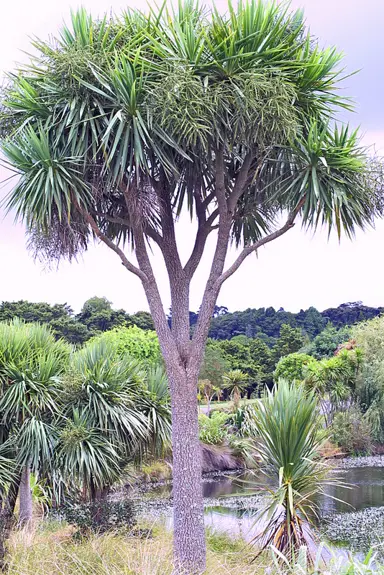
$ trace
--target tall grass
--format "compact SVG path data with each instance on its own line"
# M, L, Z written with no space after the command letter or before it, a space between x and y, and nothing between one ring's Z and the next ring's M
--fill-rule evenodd
M73 538L73 528L63 523L44 520L30 531L22 530L14 533L9 544L9 563L8 575L172 575L172 547L171 534L158 524L153 527L153 536L141 539L130 535L109 534L75 542ZM308 563L305 548L301 549L293 564L276 549L271 549L256 562L252 562L253 552L242 540L232 538L228 535L208 530L207 535L208 554L206 575L384 575L384 567L377 564L374 555L370 554L363 560L338 555L334 557L329 551L330 560L324 565L322 549L318 550L317 557L312 566Z
M172 541L171 534L160 527L155 526L152 537L140 538L128 535L112 534L97 536L78 542L73 540L71 527L58 524L50 528L49 522L43 522L44 529L37 527L32 533L23 531L15 532L10 540L9 551L9 564L8 575L172 575ZM260 575L265 573L265 567L260 561L257 566L251 564L252 553L243 541L231 540L227 535L217 535L211 532L207 537L208 545L207 574L224 575Z

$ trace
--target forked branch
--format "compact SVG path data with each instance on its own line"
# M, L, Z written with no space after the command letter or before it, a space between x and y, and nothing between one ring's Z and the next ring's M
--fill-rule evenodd
M299 203L295 209L290 212L284 225L253 244L249 245L244 248L231 266L224 272L220 276L217 281L217 287L220 288L223 283L237 271L245 259L252 253L258 250L259 248L283 235L288 231L294 227L296 217L305 203L305 196Z
M122 250L109 238L101 231L93 217L85 210L78 206L85 220L87 221L97 238L104 243L119 256L123 265L126 269L140 278L142 282L148 281L146 274L140 270L140 269L130 262Z

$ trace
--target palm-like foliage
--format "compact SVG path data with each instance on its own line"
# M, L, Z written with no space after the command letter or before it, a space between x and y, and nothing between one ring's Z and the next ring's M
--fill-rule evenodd
M64 381L64 387L61 399L62 409L62 417L58 422L57 467L60 471L59 484L63 480L67 484L82 491L83 495L94 497L97 490L110 486L121 475L125 464L136 457L149 435L146 416L136 405L140 397L140 390L144 391L143 380L144 375L137 361L125 356L118 356L115 345L99 340L90 342L83 348L72 354Z
M55 258L55 252L72 256L86 246L93 232L84 213L90 213L107 237L131 239L131 219L140 209L149 238L161 225L161 206L151 188L168 179L168 192L178 213L186 202L192 212L195 205L209 214L216 209L215 180L215 159L218 150L224 154L225 180L228 195L244 161L251 159L246 191L239 200L234 213L232 231L235 242L254 240L274 228L282 210L301 206L304 225L315 227L321 223L350 234L370 221L374 206L371 185L364 173L365 158L358 142L358 134L347 127L333 128L332 117L337 107L350 107L350 102L337 94L340 54L334 49L321 50L305 30L302 13L289 11L277 3L253 0L230 7L228 14L207 13L194 1L188 0L176 11L145 14L129 10L121 20L95 22L82 10L72 15L72 27L65 27L55 45L34 42L40 53L21 74L12 75L2 103L1 125L3 136L2 149L10 166L21 178L7 199L7 207L27 222L35 247ZM127 208L124 191L129 183L136 189L135 207Z
M0 493L3 493L9 483L10 483L15 479L16 473L16 468L15 461L12 455L12 450L9 444L5 443L0 445Z
M20 466L28 466L37 471L39 467L46 464L52 459L54 436L51 425L59 411L59 402L60 378L63 373L70 349L64 342L56 342L52 334L46 327L35 324L27 324L17 321L0 324L0 381L1 385L0 408L3 440L11 439L16 461Z
M62 406L64 418L59 422L58 443L58 466L66 482L75 485L89 495L93 496L97 490L109 486L121 475L126 464L140 459L147 450L161 454L170 444L170 414L169 395L166 377L162 368L154 368L148 372L144 371L139 363L127 354L119 353L115 343L96 338L80 350L74 352L70 360L62 397Z
M345 408L347 400L356 400L356 395L355 391L358 373L361 368L363 357L362 350L358 349L352 350L341 350L336 356L316 362L311 362L304 370L304 382L306 386L313 389L318 393L323 408L325 419L331 424L335 411ZM330 402L330 409L327 405L328 399Z
M147 434L145 417L139 411L136 406L143 383L144 375L138 362L125 355L119 356L114 345L101 340L96 340L88 343L84 348L75 352L71 358L67 380L66 399L66 408L69 413L74 409L82 413L92 428L97 428L114 442L118 442L129 451L135 449L139 442L146 438Z
M171 417L170 398L168 382L166 374L162 366L157 366L148 369L145 379L145 386L148 393L142 397L142 402L140 407L148 419L149 440L148 447L155 455L163 455L170 448L171 442Z
M60 382L70 350L69 346L61 341L57 342L49 329L38 324L28 324L15 320L9 323L0 323L0 409L1 425L0 449L6 453L6 459L1 452L0 470L6 473L8 469L8 484L7 495L1 499L1 506L4 516L5 526L1 533L0 542L9 535L9 527L18 491L20 486L20 521L28 524L31 518L32 510L31 492L28 487L30 469L36 472L49 473L52 469L56 436L54 424L60 409L59 395L60 389Z
M272 544L277 549L284 554L290 556L299 550L302 545L308 546L309 527L317 515L317 506L314 500L315 496L324 492L325 485L337 480L328 477L329 468L320 458L319 451L326 437L322 420L318 412L315 392L309 392L303 387L280 380L272 392L268 391L265 397L259 401L255 410L255 422L260 441L258 449L267 476L271 478L276 487L269 490L269 501L260 514L260 518L267 522L257 541L265 548Z
M96 496L97 490L101 490L115 482L121 475L122 458L121 454L105 436L96 428L91 427L88 416L85 412L80 413L76 410L72 413L72 418L67 421L59 436L56 448L56 464L67 484L69 491L81 488L83 496L92 498Z
M223 377L223 388L229 390L230 396L233 400L236 407L237 408L241 399L241 394L246 388L248 384L248 375L240 370L238 369L228 371Z

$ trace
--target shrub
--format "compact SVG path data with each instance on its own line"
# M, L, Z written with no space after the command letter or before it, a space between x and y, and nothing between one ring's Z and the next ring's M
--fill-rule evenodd
M258 513L259 522L264 522L265 527L255 539L262 551L273 544L279 552L291 557L311 538L310 531L318 511L314 496L325 493L325 487L331 483L337 484L337 479L329 476L329 467L320 460L319 451L328 435L328 431L323 429L323 420L319 413L317 399L314 392L308 392L303 385L280 380L271 393L268 391L264 398L258 402L256 409L256 421L259 439L258 450L261 461L267 475L276 487L269 488L265 505Z
M229 418L228 414L218 411L213 411L210 418L204 414L199 414L199 434L200 440L204 443L215 445L221 444L227 438L228 432L226 425Z
M230 417L230 420L235 429L236 435L240 435L242 437L256 437L257 435L256 414L254 405L246 405L241 407L240 407L233 412Z
M127 354L131 357L151 365L155 365L161 362L161 356L159 344L156 332L143 330L136 326L132 326L113 329L93 338L93 341L101 341L116 345L118 354L122 355Z
M332 440L346 452L357 455L370 453L372 448L372 436L371 427L369 423L358 408L354 407L347 411L336 413L332 425Z
M143 474L146 481L152 482L156 482L165 480L170 478L172 474L170 465L167 462L159 460L154 461L146 463L141 466L141 470Z
M292 353L280 359L276 367L274 374L274 380L277 382L280 378L290 382L303 380L305 375L305 370L307 366L317 362L315 359L309 355L301 353Z
M77 527L79 534L84 535L92 533L102 533L130 528L136 523L135 516L135 509L133 504L130 500L118 501L111 501L107 499L102 499L86 503L80 503L70 502L60 507L60 511L67 522Z

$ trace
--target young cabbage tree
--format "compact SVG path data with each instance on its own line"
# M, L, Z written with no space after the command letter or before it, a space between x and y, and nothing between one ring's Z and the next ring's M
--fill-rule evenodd
M301 12L290 12L285 4L248 0L229 7L226 14L208 10L191 0L181 1L175 13L165 7L144 13L130 9L120 17L95 20L82 9L74 14L70 23L51 42L33 41L36 54L30 64L11 75L2 99L1 123L2 153L18 178L5 203L26 225L32 247L47 259L74 258L97 238L115 254L127 271L141 279L159 340L171 390L173 447L174 548L176 572L201 573L206 566L198 425L197 382L211 319L222 286L251 254L290 231L298 219L307 228L325 227L350 236L371 222L375 211L375 190L368 173L366 156L359 146L359 134L347 126L335 127L334 118L338 108L349 108L351 104L337 93L341 55L333 48L321 49L305 27ZM191 336L189 307L190 287L210 236L214 236L216 244L202 298L198 320ZM169 326L150 257L153 244L161 251L169 279L173 322ZM189 258L182 259L176 232L178 217L186 210L196 225ZM240 249L233 262L226 261L231 242Z
M295 557L303 547L310 549L313 539L312 526L318 516L318 506L316 502L316 496L324 494L326 486L332 484L339 484L339 480L330 475L331 467L321 460L320 450L329 434L329 430L324 429L323 420L318 410L318 404L315 392L307 390L304 385L297 382L290 383L280 379L271 393L268 389L264 398L260 399L255 407L254 420L258 438L258 450L264 472L274 485L268 489L266 506L258 514L265 524L261 532L255 540L263 550L273 545L279 552L291 559Z
M16 319L12 322L0 324L0 415L1 419L0 432L0 470L13 462L10 476L0 498L0 568L4 567L5 549L4 544L10 533L16 500L19 495L19 525L29 527L32 517L32 496L30 482L30 471L37 472L52 467L54 456L55 431L54 422L59 413L60 379L63 373L70 350L69 346L61 341L56 341L48 327L33 323L27 324Z
M229 390L230 396L234 403L235 409L239 408L241 397L242 392L246 390L248 383L248 375L239 369L234 369L226 373L223 377L223 388Z
M85 499L94 500L104 495L112 484L121 478L126 464L139 460L146 450L160 454L169 446L170 432L170 410L168 396L167 380L161 367L144 369L142 364L128 354L120 352L116 342L102 338L95 338L71 355L66 375L63 379L61 398L61 417L57 422L56 467L65 483L80 492Z

